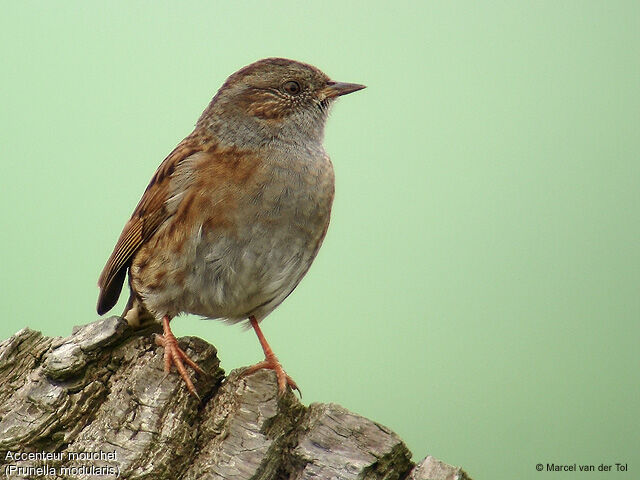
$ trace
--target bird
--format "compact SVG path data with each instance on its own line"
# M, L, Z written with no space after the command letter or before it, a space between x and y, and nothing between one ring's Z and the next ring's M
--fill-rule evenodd
M335 188L334 168L323 146L325 126L331 107L337 98L364 89L365 85L333 81L318 68L306 63L283 58L264 58L242 68L228 77L198 119L194 128L159 165L121 234L99 277L98 315L104 315L116 305L127 276L130 293L123 317L134 328L149 320L162 324L163 334L155 336L155 343L164 348L164 370L168 375L174 365L190 393L199 398L187 367L199 374L205 373L180 347L170 327L170 320L181 314L193 314L209 319L219 319L232 323L243 322L255 331L264 353L264 360L246 369L243 376L264 369L274 370L280 395L288 388L300 389L283 368L262 332L259 324L290 295L308 271L320 248L328 229Z

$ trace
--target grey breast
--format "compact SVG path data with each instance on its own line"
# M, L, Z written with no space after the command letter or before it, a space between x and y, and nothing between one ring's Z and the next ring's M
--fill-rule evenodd
M291 293L307 271L316 254L328 224L334 192L334 176L331 162L324 151L310 149L303 152L276 151L266 156L265 165L261 172L240 196L237 212L237 233L231 236L214 232L201 232L195 249L197 270L192 281L192 293L184 310L212 318L222 317L233 321L246 319L250 314L263 319Z

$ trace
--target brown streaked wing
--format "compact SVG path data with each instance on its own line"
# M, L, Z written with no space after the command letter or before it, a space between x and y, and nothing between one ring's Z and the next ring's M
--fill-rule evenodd
M114 249L105 266L97 282L100 289L97 306L97 311L100 316L112 309L119 297L127 269L135 252L154 234L161 224L171 217L164 204L167 199L170 178L175 169L182 161L203 148L203 143L193 136L189 136L182 141L165 159L157 169L130 219L125 226Z

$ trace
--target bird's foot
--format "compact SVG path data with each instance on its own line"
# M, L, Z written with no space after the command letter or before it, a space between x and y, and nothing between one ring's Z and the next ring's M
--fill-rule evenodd
M261 369L268 369L272 370L276 373L279 395L284 394L288 385L302 396L301 391L293 379L287 375L279 361L273 352L262 332L259 326L259 323L255 316L250 316L249 321L257 336L263 349L265 356L265 360L247 368L242 374L242 376L249 375Z
M265 360L247 368L247 369L243 371L241 375L244 376L250 375L261 369L267 369L272 370L276 373L279 395L284 394L287 386L288 386L297 391L301 396L301 392L295 381L286 373L279 361L275 355L266 356Z
M186 369L185 363L195 371L200 374L204 374L204 372L179 346L176 338L169 327L169 321L167 316L163 320L164 335L155 335L155 340L156 344L164 348L164 371L170 374L171 364L175 365L179 373L186 385L190 393L199 399L200 398Z

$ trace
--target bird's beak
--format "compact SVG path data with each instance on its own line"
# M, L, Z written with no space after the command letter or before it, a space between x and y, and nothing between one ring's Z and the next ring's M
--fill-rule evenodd
M366 86L360 84L340 82L329 81L323 91L325 98L333 98L355 92L362 89L366 88Z

